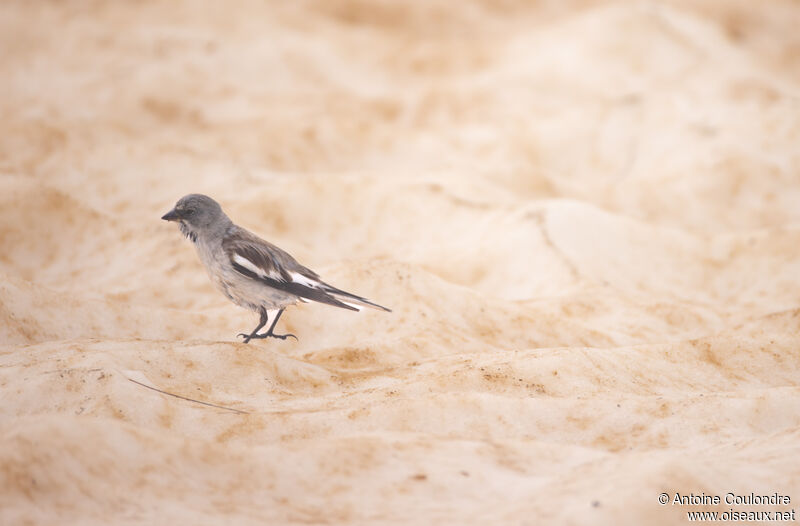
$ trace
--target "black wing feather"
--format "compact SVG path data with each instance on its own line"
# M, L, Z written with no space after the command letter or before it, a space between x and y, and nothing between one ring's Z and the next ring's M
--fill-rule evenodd
M223 246L230 254L230 261L236 271L250 278L261 282L273 288L281 290L304 299L311 300L355 311L361 310L340 300L338 296L351 299L366 306L371 306L391 313L390 310L364 298L329 285L321 281L318 274L300 264L290 255L278 247L239 227L234 227L234 231L223 242ZM262 270L264 275L255 273L239 264L232 258L237 254L246 259ZM295 272L317 283L318 287L310 287L292 280L291 272ZM279 279L268 277L273 276Z
M358 311L358 309L347 304L339 301L322 290L309 287L296 282L275 280L267 277L260 276L239 264L232 261L233 266L236 271L250 278L261 282L273 288L307 299L354 311Z

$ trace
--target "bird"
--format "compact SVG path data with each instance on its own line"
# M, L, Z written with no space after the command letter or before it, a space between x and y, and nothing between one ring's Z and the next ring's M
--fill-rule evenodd
M334 287L324 282L317 273L302 265L287 252L234 223L226 214L218 202L208 196L200 194L189 194L178 200L174 207L160 219L179 223L180 232L193 243L199 258L215 286L233 303L258 313L260 318L257 327L249 333L239 333L236 337L244 337L244 344L254 339L275 338L285 340L289 337L298 338L293 334L277 334L273 331L286 307L302 302L316 302L359 312L363 306L391 313L391 310L367 299ZM269 312L276 312L268 329L265 333L258 333L269 321Z

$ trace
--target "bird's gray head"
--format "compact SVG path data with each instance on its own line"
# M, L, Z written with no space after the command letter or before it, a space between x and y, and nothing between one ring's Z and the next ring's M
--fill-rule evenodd
M210 197L200 194L189 194L180 199L172 210L161 218L167 221L176 221L180 223L181 232L194 242L196 241L198 236L212 235L225 228L230 221L218 203Z

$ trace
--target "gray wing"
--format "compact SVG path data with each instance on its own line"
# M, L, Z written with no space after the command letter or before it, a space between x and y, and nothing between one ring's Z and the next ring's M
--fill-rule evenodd
M330 293L343 292L326 285L315 272L301 265L290 255L276 246L259 238L243 229L237 228L223 240L222 245L234 269L241 274L249 278L263 283L271 287L305 299L343 308L358 311L358 308L338 300Z

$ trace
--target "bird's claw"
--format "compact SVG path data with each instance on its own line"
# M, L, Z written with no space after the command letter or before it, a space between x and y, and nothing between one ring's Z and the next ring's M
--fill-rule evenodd
M237 337L244 337L244 343L248 343L252 339L264 339L270 337L285 340L289 337L293 338L297 341L299 341L295 335L290 333L284 334L265 333L261 334L254 334L252 335L243 333L238 333Z

